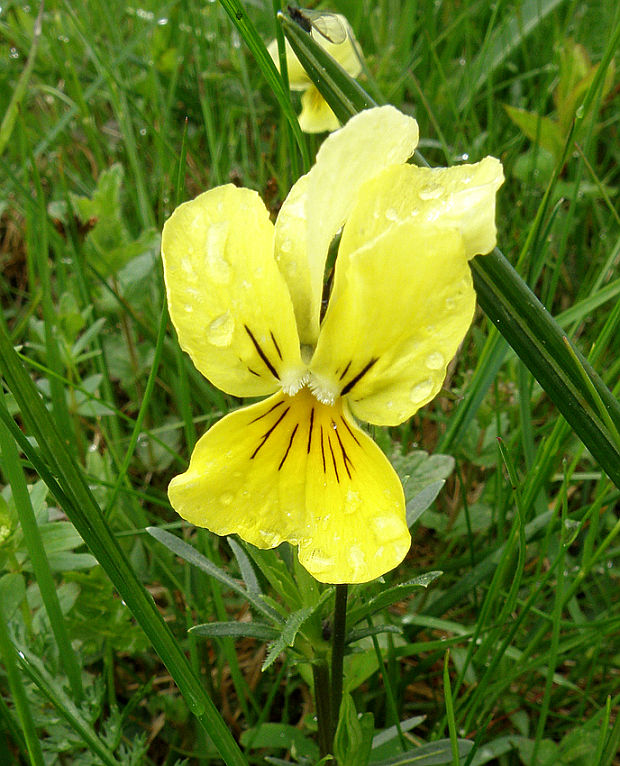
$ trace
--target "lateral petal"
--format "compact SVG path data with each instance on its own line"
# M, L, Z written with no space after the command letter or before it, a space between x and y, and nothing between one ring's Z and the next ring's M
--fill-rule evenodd
M215 188L178 207L164 225L162 240L162 253L169 310L183 349L188 352L197 368L217 387L234 396L256 396L271 393L279 387L278 380L289 387L292 380L303 375L298 338L291 299L285 282L274 259L274 233L267 209L254 191L227 185Z
M331 241L342 226L354 207L360 187L387 167L403 163L412 155L418 140L418 127L416 121L391 106L383 106L364 111L351 118L344 127L328 136L317 153L316 163L307 175L302 196L295 185L291 193L295 193L296 205L288 207L286 200L276 223L276 238L279 243L278 229L283 226L291 234L283 240L292 240L293 231L298 244L286 260L290 267L294 264L295 278L308 286L298 297L295 306L301 344L314 345L318 337L325 262ZM290 286L291 278L289 271L283 270L284 275ZM293 222L287 220L291 212L295 213ZM302 281L301 274L307 275Z
M300 562L319 580L326 582L364 582L383 574L401 561L409 548L410 539L405 520L404 496L400 482L389 462L370 438L353 423L339 402L334 408L319 404L306 388L293 397L281 393L228 415L211 428L198 442L186 473L174 478L169 487L170 501L179 514L193 524L206 527L220 535L235 533L260 548L272 548L285 541L298 545Z
M334 286L315 353L310 364L310 385L325 402L344 395L356 417L378 425L396 425L405 421L439 392L449 362L455 354L471 322L475 306L475 294L462 236L455 230L421 226L410 220L392 227L353 254L341 253L337 259Z
M463 237L467 258L488 253L496 245L495 204L496 193L504 179L502 165L496 158L488 156L478 163L442 168L425 168L412 165L404 165L388 168L360 189L355 207L343 232L341 248L344 252L353 252L384 232L389 226L397 226L402 221L415 219L418 224L430 224L437 227L457 229Z

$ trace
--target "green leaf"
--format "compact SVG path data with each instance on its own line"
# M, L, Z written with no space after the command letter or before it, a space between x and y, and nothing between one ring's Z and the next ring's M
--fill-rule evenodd
M247 623L233 622L212 622L194 626L190 628L188 632L194 635L211 638L226 637L231 637L235 638L246 637L256 638L260 640L272 640L278 638L280 632L272 626L264 623L251 622Z
M368 713L358 716L351 694L344 694L339 713L338 725L334 739L334 753L339 766L367 766L370 756L374 731L374 719L372 713Z
M554 119L516 107L505 104L504 108L510 118L532 142L536 143L552 154L556 162L561 158L564 150L565 138L562 134L560 126Z
M33 71L38 48L41 37L44 3L41 1L38 14L33 31L32 41L26 64L13 91L10 101L5 107L4 113L0 127L0 154L1 156L12 134L22 101L28 93L28 84Z
M379 761L371 761L372 766L439 766L443 764L453 764L452 752L450 740L445 739L434 742L425 744L394 757ZM459 756L461 760L469 754L473 746L473 742L468 740L460 739L457 742Z
M65 720L84 743L106 766L120 766L120 762L115 757L105 742L99 737L81 711L66 693L60 683L48 673L42 661L30 652L26 646L20 646L18 653L22 669L39 690Z
M402 629L400 626L387 624L382 624L380 625L357 629L350 631L347 636L346 643L352 643L358 640L383 633L391 633L402 634Z
M459 70L458 77L462 85L461 93L458 104L459 111L463 111L473 100L474 95L482 89L498 68L504 65L510 56L523 42L564 0L525 0L516 6L512 15L506 15L505 20L500 26L496 27L485 41L475 59L469 66L466 78Z
M364 603L350 610L347 616L347 624L352 627L362 620L383 609L405 598L419 588L425 588L444 573L437 571L432 571L401 584L381 591L378 595Z
M315 607L305 607L290 615L281 631L269 649L267 656L261 668L263 672L269 668L275 661L280 653L284 651L286 647L292 647L299 631L308 618L313 614L316 609Z
M399 732L407 732L418 726L425 721L426 717L425 715L416 716L400 721L399 726L393 725L378 733L373 737L372 748L372 760L378 760L402 753L402 748L400 744Z
M5 619L8 623L22 603L26 595L26 590L25 581L23 575L16 573L8 573L0 577L0 605Z
M279 723L264 723L257 727L249 729L241 734L241 743L245 746L255 749L263 748L276 749L295 750L298 757L309 758L312 763L316 762L319 756L316 744L303 735L301 730L291 725Z
M146 531L176 555L210 575L235 592L239 593L242 597L253 605L257 611L268 617L277 624L282 622L280 615L265 603L260 596L249 591L194 548L177 537L166 531L155 527L148 527Z
M259 549L252 545L242 541L242 546L251 559L255 562L259 570L268 581L274 590L283 600L287 606L289 611L295 611L303 606L303 600L296 583L285 563L278 557L273 555L271 551Z
M571 346L560 327L500 252L496 249L492 254L472 259L472 270L479 303L541 385L570 425L616 485L620 488L620 444L607 421L611 421L616 430L620 427L620 404L591 367ZM584 378L584 374L591 382L600 400L595 396Z
M432 504L445 484L445 480L442 479L429 485L407 502L406 509L406 517L407 525L409 529Z

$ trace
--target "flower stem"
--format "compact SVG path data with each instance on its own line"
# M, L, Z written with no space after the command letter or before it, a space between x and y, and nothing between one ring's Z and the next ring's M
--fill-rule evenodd
M320 756L322 758L331 753L333 740L332 733L332 722L330 708L330 677L328 664L325 660L321 660L312 665L318 730L318 740Z
M312 667L314 684L314 692L317 716L319 750L321 759L329 754L333 755L333 743L338 721L343 685L343 664L346 633L346 613L348 585L336 585L331 658L331 668L325 659L316 660ZM331 762L336 766L335 761Z
M331 672L331 714L332 718L331 731L332 739L335 734L338 722L339 712L342 697L343 679L343 666L346 631L346 614L348 587L345 583L336 586L332 643Z

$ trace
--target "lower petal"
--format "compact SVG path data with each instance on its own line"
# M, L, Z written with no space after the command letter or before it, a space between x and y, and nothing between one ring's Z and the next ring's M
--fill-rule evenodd
M338 119L332 109L327 103L316 87L312 85L304 93L301 100L302 104L302 111L299 117L300 126L303 131L309 133L318 133L338 130L340 126Z
M272 548L284 541L299 546L299 560L316 579L329 583L364 582L384 574L401 562L411 545L406 523L404 497L399 478L377 445L353 423L339 400L333 407L319 403L306 388L293 397L281 393L224 417L199 440L186 473L174 478L168 491L172 505L183 518L223 536L234 532L259 548Z

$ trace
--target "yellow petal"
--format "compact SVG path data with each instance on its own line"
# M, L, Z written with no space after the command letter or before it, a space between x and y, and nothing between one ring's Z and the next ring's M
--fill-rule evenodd
M178 207L165 224L162 237L162 253L169 310L183 349L188 352L197 368L217 387L235 396L256 396L271 393L279 387L278 380L290 390L296 390L295 381L303 376L298 339L291 299L274 257L274 234L267 210L257 194L250 190L227 185L213 189Z
M320 45L341 65L350 76L355 77L361 72L362 53L348 20L340 14L322 14L328 25L324 29L329 35L329 24L340 25L345 36L342 42L333 43L316 29L312 29L312 37ZM287 39L285 46L289 85L292 90L304 90L312 84ZM277 41L273 40L268 47L268 51L279 70L279 59Z
M333 131L337 130L340 126L338 119L332 109L327 103L316 87L310 86L304 93L301 100L302 106L302 110L299 116L299 121L301 129L307 133L319 133Z
M293 305L301 343L310 343L312 339L309 328L318 326L318 320L313 314L313 306L311 298L314 282L323 275L311 273L307 257L306 234L306 217L305 204L307 192L308 174L300 177L292 187L279 212L275 227L275 254L277 263L288 286Z
M386 227L398 225L401 221L414 218L418 223L429 223L436 227L457 229L463 236L467 258L487 253L496 245L495 208L496 193L504 179L501 162L493 157L487 157L478 163L447 168L423 168L411 165L388 168L361 189L356 204L343 233L341 246L349 252L353 252L384 232Z
M320 308L322 296L324 267L330 243L349 215L354 205L358 191L363 184L391 165L403 163L414 151L418 138L417 122L389 105L364 111L352 118L344 127L328 136L319 150L315 164L308 174L301 190L294 186L295 204L289 206L286 201L276 221L276 231L281 226L287 229L285 240L296 243L286 257L287 267L283 272L292 294L296 295L295 306L301 343L313 346L318 338ZM292 211L293 221L286 220Z
M285 42L285 48L289 86L291 90L304 90L312 84L312 82L303 68L287 39ZM267 49L278 71L280 70L277 40L273 39Z
M396 425L405 421L438 393L445 377L446 366L453 357L471 322L475 306L475 295L462 237L457 231L421 227L411 220L389 229L380 237L353 253L340 253L337 261L334 286L312 363L310 385L325 402L339 395L346 396L354 415L373 424Z
M307 389L302 389L295 397L277 394L262 402L230 414L216 424L199 441L193 453L188 471L170 482L169 495L173 507L187 520L221 535L235 533L260 548L272 548L285 541L298 545L300 562L319 580L326 582L364 582L383 574L401 562L409 547L410 539L405 520L405 505L401 484L389 462L369 437L354 424L339 402L333 407L320 404Z

